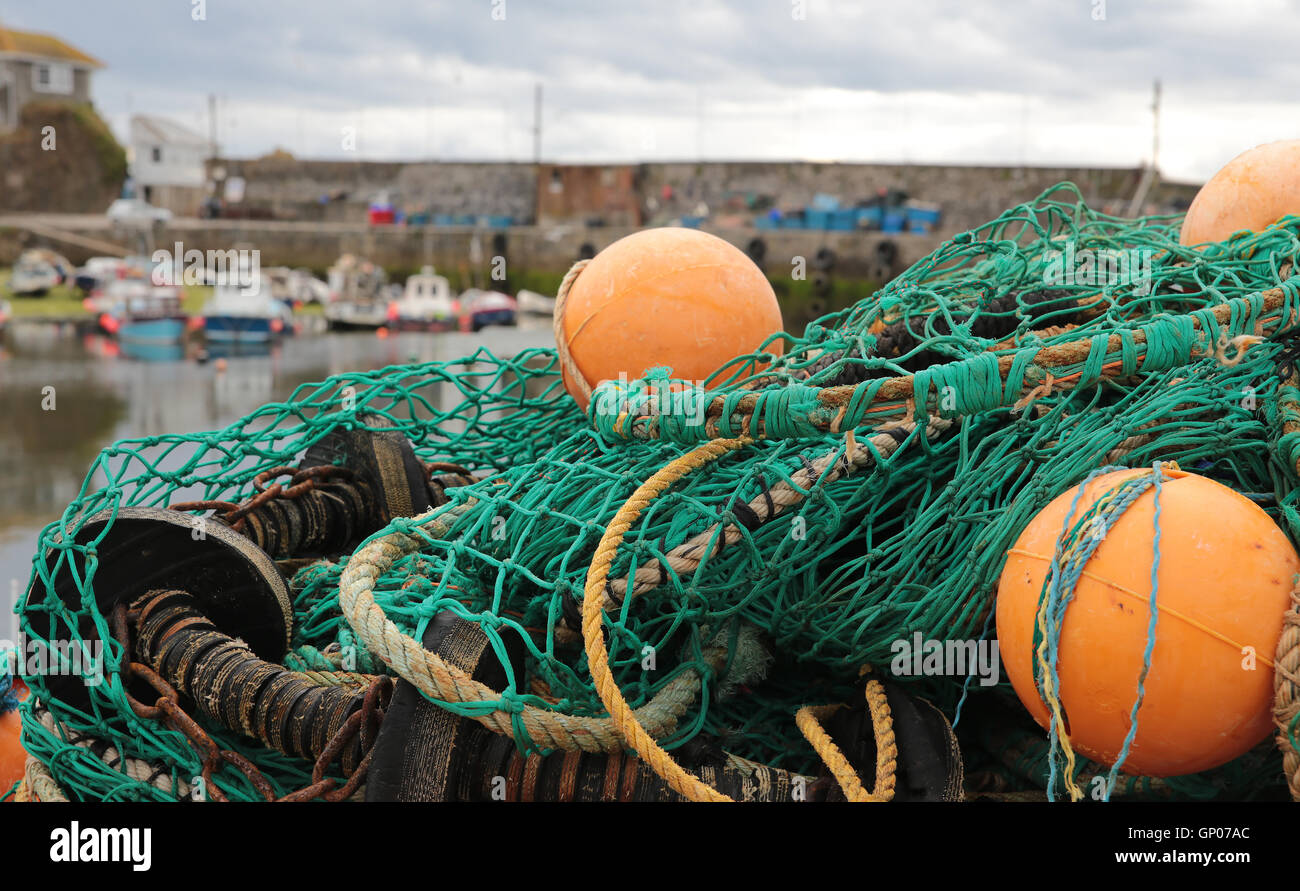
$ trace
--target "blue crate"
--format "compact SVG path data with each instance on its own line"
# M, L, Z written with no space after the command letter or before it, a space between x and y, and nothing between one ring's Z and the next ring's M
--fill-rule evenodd
M780 227L780 217L772 217L765 215L760 215L754 219L754 224L757 230L774 230Z
M907 220L906 213L900 210L891 210L884 213L881 228L882 231L888 233L904 233Z
M702 224L706 218L702 216L682 216L680 219L680 225L685 228L698 229Z
M497 229L510 227L513 223L513 217L505 215L489 215L487 218L487 225L491 228Z
M921 224L927 227L933 227L939 224L941 216L940 207L933 205L921 205L908 205L905 210L909 223Z
M832 216L830 211L821 210L810 208L804 212L805 227L809 229L820 230L826 230L830 228Z
M858 228L857 221L858 216L856 210L849 209L845 210L837 210L831 214L829 229L832 231L853 231Z
M806 228L803 213L791 213L783 216L780 221L780 227L783 229L802 229Z
M874 228L878 227L882 224L883 218L883 209L879 206L856 208L857 222L859 226L866 226Z

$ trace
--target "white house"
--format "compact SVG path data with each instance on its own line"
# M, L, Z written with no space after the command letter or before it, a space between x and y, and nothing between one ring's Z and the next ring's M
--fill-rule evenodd
M205 191L206 181L205 162L209 153L209 143L200 135L168 119L135 114L130 121L128 156L131 177L139 197L154 205L167 208L180 215L194 215Z
M17 127L22 108L30 102L52 100L85 103L91 102L91 77L94 71L104 66L101 62L54 36L6 28L0 25L0 133Z

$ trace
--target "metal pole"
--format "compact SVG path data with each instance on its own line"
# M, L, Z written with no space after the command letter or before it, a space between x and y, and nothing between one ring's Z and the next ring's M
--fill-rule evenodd
M217 104L216 95L210 93L208 99L209 110L208 113L209 118L210 158L216 159L218 153L217 138Z
M539 81L535 86L534 97L534 163L539 165L541 161L542 139L542 118L543 86Z
M1151 165L1153 169L1158 169L1159 133L1159 116L1161 100L1161 81L1157 78L1154 82L1154 88L1152 108L1153 116L1153 144Z

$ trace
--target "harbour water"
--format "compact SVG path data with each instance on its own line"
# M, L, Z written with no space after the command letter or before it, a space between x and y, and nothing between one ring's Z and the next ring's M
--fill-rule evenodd
M404 333L381 339L373 333L325 333L287 338L259 355L241 355L199 363L192 358L163 356L147 360L122 355L114 341L51 325L14 325L0 337L0 576L4 609L0 611L0 639L14 639L14 604L28 583L37 535L78 493L90 464L101 448L122 438L220 429L266 402L285 399L299 385L350 370L368 370L396 364L444 360L467 355L482 345L501 356L554 343L548 325L519 328L488 328L476 333Z

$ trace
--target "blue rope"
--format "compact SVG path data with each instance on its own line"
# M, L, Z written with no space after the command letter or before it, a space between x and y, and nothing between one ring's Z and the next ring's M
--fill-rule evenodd
M1157 601L1161 530L1160 525L1160 494L1163 472L1158 462L1152 467L1154 509L1153 520L1153 556L1151 572L1151 591L1149 601L1149 617L1142 669L1139 674L1137 686L1137 695L1130 714L1130 726L1119 755L1109 772L1103 801L1109 801L1116 777L1122 765L1127 758L1138 728L1138 713L1145 695L1144 684L1150 670L1158 615Z
M1058 667L1060 636L1068 608L1082 573L1109 531L1127 509L1149 489L1155 487L1155 555L1153 560L1151 614L1143 667L1138 684L1138 698L1131 712L1130 727L1120 757L1111 770L1104 796L1108 801L1115 776L1127 755L1136 731L1136 716L1144 695L1144 682L1149 671L1156 620L1155 589L1159 563L1159 488L1164 473L1157 461L1148 476L1135 477L1100 495L1075 523L1074 518L1085 488L1096 477L1126 468L1110 466L1093 471L1078 487L1063 523L1040 599L1041 605L1045 598L1046 668L1059 699L1060 685ZM1057 719L1054 711L1049 714L1048 797L1053 801L1063 753L1057 729ZM1046 702L1044 666L1035 664L1035 680L1040 695ZM1036 653L1043 638L1035 624L1032 653Z

